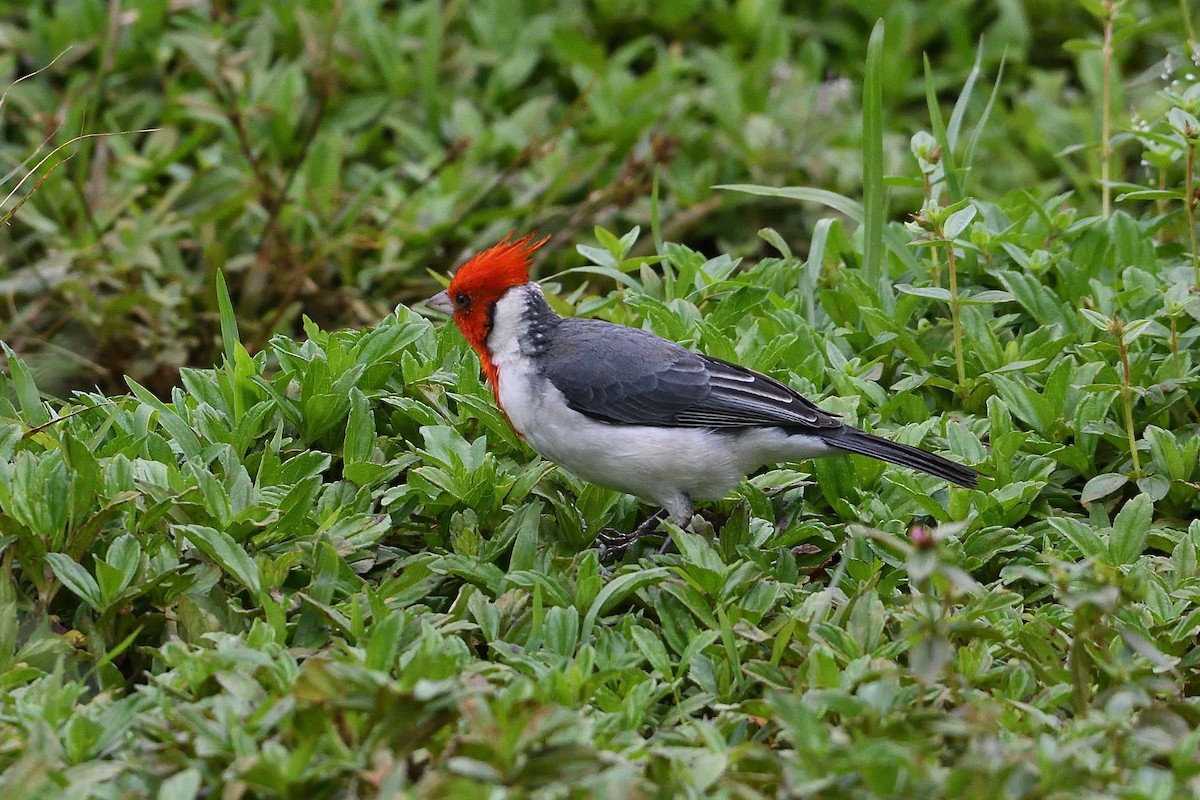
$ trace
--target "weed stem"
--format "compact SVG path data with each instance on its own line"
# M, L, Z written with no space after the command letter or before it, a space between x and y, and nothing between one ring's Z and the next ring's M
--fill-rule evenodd
M956 263L953 242L947 242L947 267L949 283L951 320L959 389L962 393L966 384L966 377L962 341L960 318L960 308L957 281Z
M1105 13L1103 55L1101 142L1101 176L1102 210L1103 217L1107 219L1111 214L1110 160L1112 155L1111 138L1111 89L1114 52L1113 43L1113 32L1115 16L1115 0L1105 0L1104 5Z
M1185 194L1184 203L1187 222L1191 255L1193 270L1194 286L1200 289L1200 253L1198 253L1195 211L1194 174L1195 158L1195 142L1190 136L1187 140L1185 182Z
M1116 338L1122 366L1122 396L1125 424L1132 460L1134 481L1141 476L1140 461L1137 447L1132 406L1131 370L1129 365L1128 348L1124 338L1124 326L1121 320L1114 316L1111 328Z

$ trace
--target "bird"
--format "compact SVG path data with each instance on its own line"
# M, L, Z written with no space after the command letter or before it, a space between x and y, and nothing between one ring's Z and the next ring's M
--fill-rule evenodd
M563 318L551 308L540 285L528 277L532 254L550 238L535 239L532 234L516 240L512 234L468 260L452 275L447 288L425 301L426 308L449 315L480 360L484 376L505 419L536 453L588 482L636 496L662 509L631 533L606 540L619 549L658 527L664 514L683 529L692 522L695 501L721 500L750 473L766 465L856 453L924 472L964 488L977 486L978 471L925 450L885 439L843 422L780 381L737 364L693 351L645 330L591 318Z

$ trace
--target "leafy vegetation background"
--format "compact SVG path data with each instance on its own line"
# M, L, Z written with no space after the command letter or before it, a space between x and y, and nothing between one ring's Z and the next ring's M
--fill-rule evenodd
M1200 96L1189 5L1162 2L732 2L196 2L75 0L1 5L0 173L0 323L8 370L0 381L0 793L5 797L1076 797L1170 798L1200 792L1198 677L1200 496L1200 267L1193 179ZM671 529L675 553L650 545L603 562L593 540L606 525L628 531L647 509L538 461L502 421L459 334L411 310L459 260L513 230L553 233L536 266L563 311L631 324L777 376L861 426L949 453L986 474L977 492L859 458L783 466L750 478L693 532Z

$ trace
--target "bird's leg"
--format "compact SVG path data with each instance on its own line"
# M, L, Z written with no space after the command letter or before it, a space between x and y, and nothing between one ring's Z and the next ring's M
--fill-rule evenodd
M670 515L673 522L680 528L687 529L691 524L694 508L690 497L682 492L670 498L664 505L665 509ZM660 548L659 552L664 554L670 552L674 545L674 539L668 535L664 537L664 541Z
M602 532L597 538L603 548L602 557L610 553L619 558L638 538L657 532L659 522L668 515L679 527L685 527L691 523L693 507L690 497L686 494L681 492L666 498L661 510L649 518L630 533L626 534ZM673 545L672 539L668 534L659 552L666 553Z
M622 533L608 529L600 533L597 539L605 549L605 554L612 554L618 557L636 541L640 538L657 530L658 524L668 513L666 509L662 509L648 518L629 533Z

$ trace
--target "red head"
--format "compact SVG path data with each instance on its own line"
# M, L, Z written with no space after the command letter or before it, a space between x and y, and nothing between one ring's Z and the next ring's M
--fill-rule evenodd
M458 269L445 292L432 299L430 305L453 315L454 322L474 349L482 354L486 348L486 340L490 331L492 307L510 288L528 283L531 256L549 237L534 242L532 234L516 241L509 241L511 234L498 244L474 256Z
M516 241L510 241L511 234L501 242L471 258L454 275L447 290L426 301L429 307L452 315L455 323L467 340L480 356L486 373L494 389L496 376L487 351L486 342L491 327L493 306L509 289L528 282L531 256L549 237L534 241L532 234Z

